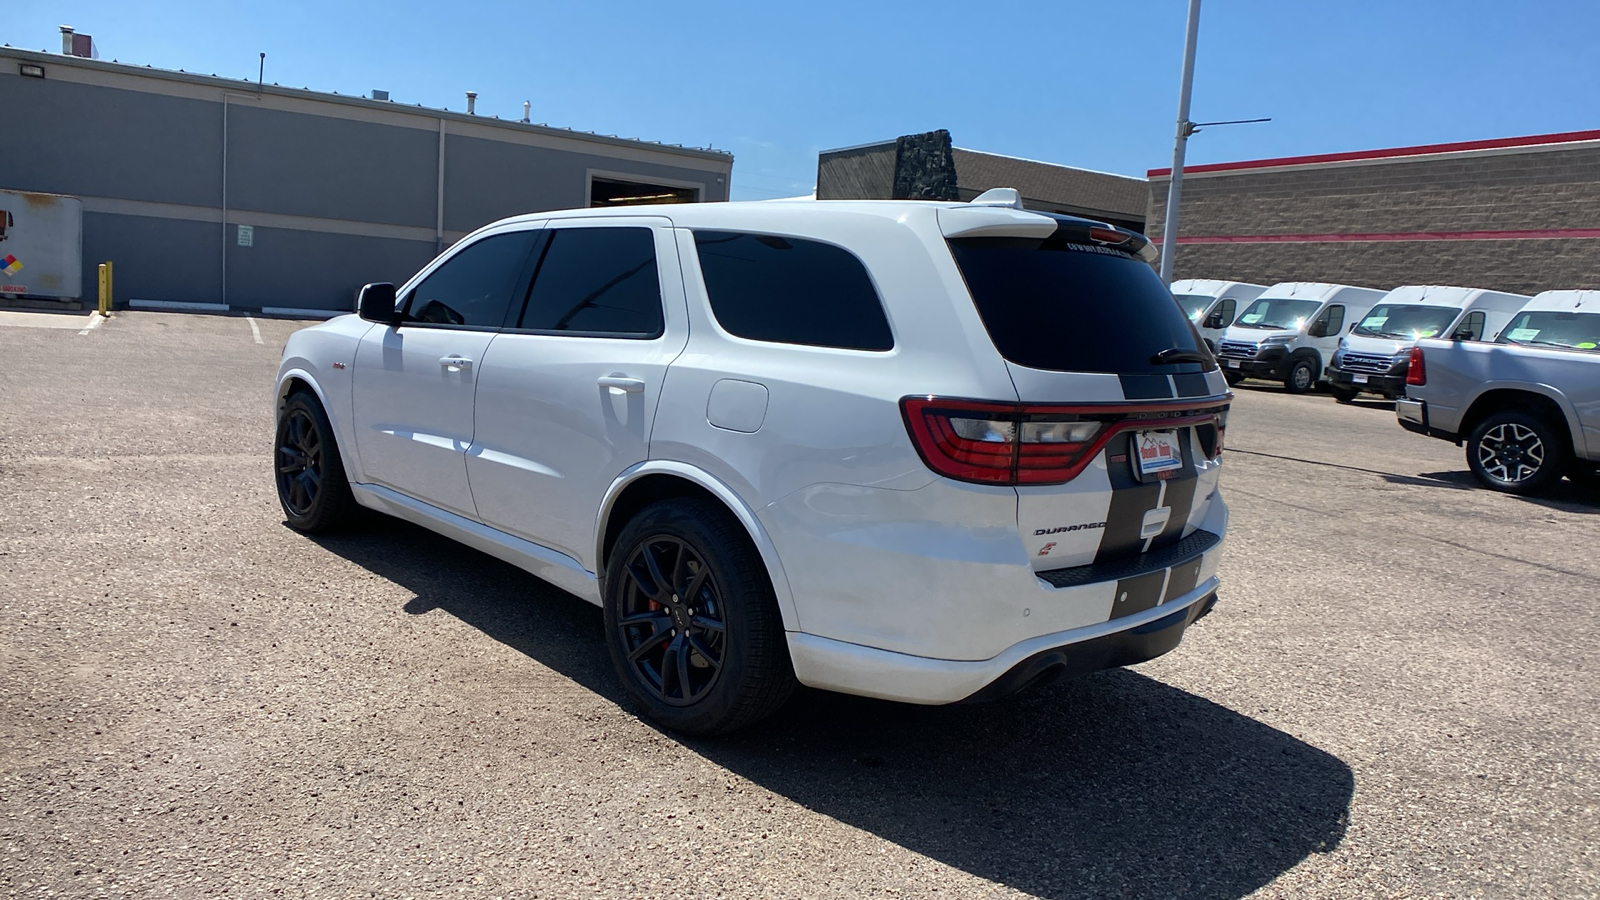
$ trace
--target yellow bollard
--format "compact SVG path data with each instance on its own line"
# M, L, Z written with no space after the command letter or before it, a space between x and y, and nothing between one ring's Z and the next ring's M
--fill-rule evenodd
M98 312L102 317L110 317L112 305L112 262L108 261L98 266L98 285L99 289Z

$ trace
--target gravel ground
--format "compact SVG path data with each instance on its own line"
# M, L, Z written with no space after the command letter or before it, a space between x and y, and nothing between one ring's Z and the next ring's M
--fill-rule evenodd
M1244 385L1236 402L1223 489L1234 513L1221 604L1170 656L973 708L916 708L809 692L760 728L723 740L683 740L641 722L617 685L604 652L599 611L513 568L390 519L339 539L309 540L284 526L270 484L270 389L280 346L297 323L237 318L125 312L86 336L68 328L0 327L0 714L0 896L1010 897L1574 897L1600 892L1600 682L1593 607L1600 582L1600 498L1573 488L1553 499L1523 500L1474 489L1459 449L1400 431L1387 404L1346 405Z

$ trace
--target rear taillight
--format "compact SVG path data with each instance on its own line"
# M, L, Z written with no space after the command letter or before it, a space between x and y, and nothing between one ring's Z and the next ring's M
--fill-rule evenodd
M942 399L924 396L904 398L901 405L907 428L921 456L933 471L956 480L995 484L1057 484L1072 480L1087 467L1111 436L1129 428L1164 429L1205 424L1220 425L1221 408L1195 409L1195 403L1172 409L1146 406L1097 406L1073 407ZM1220 427L1216 433L1216 452L1220 454Z
M1077 474L1102 424L1020 405L916 397L902 400L902 410L914 442L931 470L958 480L999 484L1035 484L1068 481Z
M1422 347L1413 347L1410 352L1405 383L1411 385L1424 386L1426 382L1426 374Z

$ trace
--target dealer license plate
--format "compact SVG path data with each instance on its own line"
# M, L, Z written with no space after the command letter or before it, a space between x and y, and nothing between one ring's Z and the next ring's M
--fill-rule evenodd
M1352 375L1352 382L1358 384L1366 384L1368 381L1368 376L1359 374Z
M1134 451L1137 472L1142 477L1178 469L1183 465L1182 456L1177 431L1147 431L1136 434L1134 442Z
M1229 368L1233 368L1235 369L1240 368L1240 361L1235 359L1230 359L1225 361Z

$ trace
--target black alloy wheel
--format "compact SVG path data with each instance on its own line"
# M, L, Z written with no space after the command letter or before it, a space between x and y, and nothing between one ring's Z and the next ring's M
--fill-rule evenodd
M1311 359L1303 357L1291 361L1289 369L1285 376L1285 387L1290 393L1301 394L1311 391L1315 385L1316 381L1315 367Z
M625 687L649 717L667 728L693 735L719 734L744 727L774 712L788 697L796 685L782 620L765 565L745 529L722 504L708 498L680 497L659 501L641 510L622 528L607 558L603 598L606 638L613 664Z
M330 424L315 395L300 391L290 395L279 416L274 457L275 479L281 506L291 527L307 533L322 533L336 530L350 523L357 511Z
M277 454L277 473L280 496L286 511L292 516L303 517L311 513L320 494L323 468L322 439L308 410L300 408L286 414Z
M708 566L695 550L681 539L659 534L635 546L623 566L627 576L617 626L627 659L638 679L651 688L661 702L673 706L685 706L703 699L712 690L723 668L728 642L728 629L720 592Z
M1542 419L1520 412L1501 411L1488 415L1473 431L1467 443L1466 452L1470 468L1479 481L1491 489L1516 494L1536 494L1560 480L1568 468L1570 452L1563 435Z

